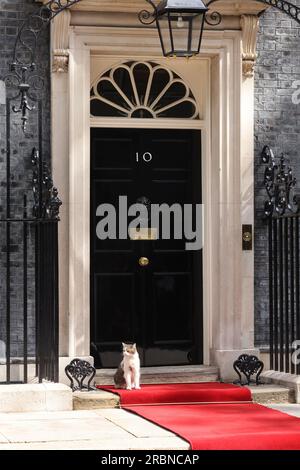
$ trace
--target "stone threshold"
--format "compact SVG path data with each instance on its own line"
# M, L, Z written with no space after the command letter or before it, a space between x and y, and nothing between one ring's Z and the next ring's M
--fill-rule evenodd
M218 367L201 365L190 365L186 366L171 366L145 367L141 368L141 384L162 383L180 383L211 382L218 380L219 376L219 371ZM101 385L113 385L113 379L116 369L98 369L95 378L95 383Z

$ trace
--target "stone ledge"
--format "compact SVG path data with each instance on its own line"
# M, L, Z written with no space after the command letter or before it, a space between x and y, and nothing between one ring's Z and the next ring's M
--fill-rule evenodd
M73 410L87 410L109 408L118 408L120 402L119 397L115 394L101 390L96 391L84 392L77 391L73 393Z
M289 403L295 403L295 395L294 390L279 385L267 384L262 384L257 386L255 385L246 386L251 390L252 398L255 403L264 404Z
M0 412L19 412L42 411L68 411L72 410L72 392L70 388L63 384L47 383L43 383L39 384L8 384L0 385Z
M293 390L295 395L295 403L300 403L300 376L283 372L280 372L272 370L269 370L262 373L261 377L265 383L272 383L284 386L288 388Z

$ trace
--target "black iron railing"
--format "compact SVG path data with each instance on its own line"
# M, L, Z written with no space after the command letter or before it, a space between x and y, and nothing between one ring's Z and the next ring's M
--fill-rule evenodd
M5 286L1 286L2 292L5 290L5 318L5 322L1 326L1 341L3 354L0 358L0 383L24 383L37 377L40 382L44 379L52 381L58 381L58 223L59 219L58 215L61 202L53 185L48 166L41 162L38 150L34 148L32 152L33 176L33 210L27 208L27 195L23 196L23 217L8 217L0 219L0 231L5 253L5 257L0 261L5 280ZM7 215L11 215L11 204L7 205ZM9 157L6 165L10 166ZM10 191L8 182L6 190Z
M52 381L58 381L58 269L57 220L31 219L25 217L21 219L0 219L0 232L5 232L7 238L5 259L6 284L5 307L5 323L2 327L1 341L4 354L1 358L0 371L0 383L25 383L37 377L40 382L44 379ZM17 263L14 255L14 235L21 238L18 246L19 250ZM18 302L14 301L17 289Z
M268 218L269 272L269 317L270 339L270 369L296 374L300 374L300 366L297 362L294 353L297 347L296 340L300 340L300 236L300 217L298 200L294 193L296 182L291 168L287 165L283 154L277 164L273 152L269 147L265 147L262 153L263 161L267 163L264 181L268 196L265 206L265 214Z
M300 216L296 215L289 214L285 216L272 216L269 221L269 278L270 322L270 365L271 369L300 374L300 365L297 366L293 358L295 340L300 340L300 313L299 311L300 301L299 269L300 263L299 232Z

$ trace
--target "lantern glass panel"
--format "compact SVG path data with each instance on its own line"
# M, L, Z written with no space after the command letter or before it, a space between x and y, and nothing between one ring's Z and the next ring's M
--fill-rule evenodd
M190 56L198 53L200 40L202 32L203 20L203 14L193 13L168 12L165 14L158 17L159 29L160 27L162 46L164 55L168 56L172 55L181 56Z
M198 15L194 15L192 22L191 41L190 40L191 45L190 50L191 50L193 54L195 54L199 53L200 48L200 44L202 36L202 29L203 27L204 15L202 14Z
M166 15L160 16L157 19L157 25L159 32L161 44L164 56L168 56L173 55L172 33L169 26L169 14L164 14Z

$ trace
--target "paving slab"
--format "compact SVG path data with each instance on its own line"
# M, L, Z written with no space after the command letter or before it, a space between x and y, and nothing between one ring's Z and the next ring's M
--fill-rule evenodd
M7 413L0 413L0 424L7 421L26 421L30 420L31 421L42 420L65 419L81 419L94 417L95 418L98 416L97 413L89 410L78 410L74 411L66 411L52 412L44 411L38 412L12 413L13 412Z
M105 419L100 416L87 418L78 420L70 419L37 420L27 421L9 421L0 423L0 432L11 442L23 442L56 441L89 440L117 440L129 437L129 433L122 428Z
M9 442L7 438L3 435L2 434L1 432L0 435L0 444Z
M189 443L175 436L171 437L165 438L138 438L124 439L117 442L109 440L87 440L50 442L28 443L20 443L4 444L0 443L0 452L3 450L189 450L190 448Z
M267 405L271 408L276 410L281 411L292 416L294 416L300 418L300 404L292 404L282 403L280 404L275 404Z
M166 450L171 450L175 449L182 450L189 448L189 444L172 433L161 428L133 414L120 409L105 409L101 410L49 412L21 413L0 413L0 451L9 449L14 450L36 450L40 449L49 450L59 449L63 450L72 449L97 449L101 450L108 449L123 450L127 449Z
M133 413L127 412L123 410L111 409L105 410L97 410L97 413L129 432L133 435L139 438L146 437L150 438L159 437L171 437L175 435L171 432L166 430L158 426L152 425L154 424L138 416Z

